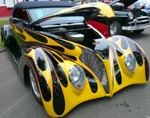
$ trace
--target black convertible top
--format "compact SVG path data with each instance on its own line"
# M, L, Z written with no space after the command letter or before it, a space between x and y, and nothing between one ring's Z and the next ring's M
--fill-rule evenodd
M76 5L68 2L62 1L29 1L27 2L20 2L18 3L14 6L12 16L16 16L15 15L18 11L18 9L23 9L21 10L25 9L40 8L56 7L72 7Z
M37 8L50 7L60 7L58 6L63 7L70 7L75 5L73 4L68 2L60 1L30 1L28 2L21 2L17 3L14 7L14 10L18 8L23 9Z

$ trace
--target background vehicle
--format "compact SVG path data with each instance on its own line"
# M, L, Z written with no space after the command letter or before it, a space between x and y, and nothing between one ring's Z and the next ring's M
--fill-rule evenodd
M57 13L54 15L41 17L43 9L39 9L38 5L42 6L49 4L55 4L56 2L30 2L26 3L20 3L16 5L13 15L10 19L10 24L2 26L1 34L6 48L13 58L17 66L18 72L21 78L25 84L30 84L34 95L38 102L42 103L47 113L53 117L62 117L75 107L81 103L90 100L103 97L111 97L120 90L132 84L146 84L149 78L149 67L146 55L143 49L134 41L124 36L114 36L107 39L93 27L85 22L87 19L98 15L100 10L95 7L81 9L77 9L70 11L63 11L63 13ZM25 17L29 20L24 20L23 14L21 17L14 13L18 12L18 8L22 10L22 12L27 13ZM39 19L35 20L36 15ZM66 4L61 2L61 5Z
M115 16L113 11L111 7L107 4L100 2L93 2L91 3L84 4L78 5L77 5L74 7L69 8L61 11L60 13L66 12L73 11L80 9L80 10L83 9L83 10L89 8L89 9L95 7L98 11L99 9L99 12L96 16L95 14L93 18L93 16L89 18L88 15L91 16L92 12L89 12L89 14L86 14L86 17L89 19L86 19L86 22L91 25L103 34L106 38L110 36L109 24L110 25L113 21L114 23L114 18Z
M149 23L150 25L149 16L148 17L147 13L140 9L130 9L132 10L127 9L127 7L136 1L138 0L115 0L108 4L113 8L113 9L115 13L115 18L116 16L115 22L113 22L110 26L111 35L120 34L122 34L124 32L130 32L139 33L143 32L146 28L150 27Z

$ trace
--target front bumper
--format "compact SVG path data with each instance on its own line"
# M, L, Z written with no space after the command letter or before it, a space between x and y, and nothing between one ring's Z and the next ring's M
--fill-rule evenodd
M150 27L150 17L148 16L140 16L142 17L137 17L133 19L133 20L128 22L128 25L124 26L122 26L122 30L131 31L140 30L145 29Z
M145 29L150 27L150 23L149 25L144 25L132 26L122 26L122 30L131 31L133 31Z

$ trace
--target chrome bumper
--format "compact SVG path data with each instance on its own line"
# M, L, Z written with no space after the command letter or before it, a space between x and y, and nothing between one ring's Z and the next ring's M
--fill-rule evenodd
M149 28L150 26L150 17L148 16L140 16L142 17L138 17L134 19L128 23L130 25L126 26L122 26L122 30L130 31L141 30L147 28Z
M145 29L150 27L150 25L142 25L138 26L122 26L122 30L131 31L140 30Z

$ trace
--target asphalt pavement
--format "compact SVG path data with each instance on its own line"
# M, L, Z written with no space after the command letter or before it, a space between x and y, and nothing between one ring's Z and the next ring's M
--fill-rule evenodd
M111 98L103 98L83 103L83 104L79 105L64 117L67 118L150 118L150 82L147 83L149 84L143 85L135 85L128 87L117 93ZM19 79L16 67L13 63L11 58L6 51L5 51L3 47L0 52L0 118L50 118L46 113L42 105L38 104L34 98L31 91L30 87L28 87L24 86L23 82ZM143 47L147 54L150 61L150 34L149 29L147 29L141 34L132 35L128 35L139 44Z

